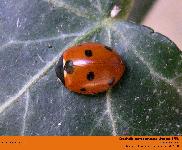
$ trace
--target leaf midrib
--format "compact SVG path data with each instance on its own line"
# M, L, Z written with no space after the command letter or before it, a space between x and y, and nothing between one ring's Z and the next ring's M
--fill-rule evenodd
M8 107L21 97L22 95L36 83L44 77L53 67L56 64L59 57L63 52L63 51L69 47L82 42L91 36L100 31L102 27L106 25L106 24L110 18L106 19L104 19L100 22L95 23L95 26L89 30L82 36L76 38L62 49L63 50L50 61L36 74L27 82L25 84L18 92L4 102L0 107L0 114ZM26 41L30 41L30 43L33 43L34 40L29 40L25 41L18 41L19 44L26 43L28 42ZM6 44L5 45L4 43L5 47L11 45L11 44L15 44L14 42L10 42ZM34 41L37 41L39 42L43 40L39 39L38 39Z
M138 53L135 49L136 48L133 48L132 53L145 65L148 69L151 75L162 81L166 83L172 87L176 90L176 94L177 92L181 98L182 96L182 94L179 89L180 89L180 87L176 85L173 79L175 79L175 77L172 79L168 79L165 77L164 77L160 74L156 72L154 68L150 65L151 64L147 62L142 55ZM116 33L123 39L126 41L127 39L126 40L124 34L122 37L120 34L118 31L119 30L116 30L113 28L110 29L112 30Z

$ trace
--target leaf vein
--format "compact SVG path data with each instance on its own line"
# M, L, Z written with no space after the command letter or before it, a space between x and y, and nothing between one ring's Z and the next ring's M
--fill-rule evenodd
M13 103L21 96L29 89L30 89L30 86L31 88L33 84L34 84L46 74L54 65L57 61L58 57L57 55L53 60L46 64L46 66L41 70L26 83L19 92L12 97L7 100L6 101L5 103L0 106L0 113L1 113L9 106Z
M59 0L42 0L49 3L56 7L61 8L63 8L69 12L70 12L74 14L79 17L89 18L88 14L90 14L85 10L81 9L81 11L79 8L75 8L71 5L68 4L62 0L57 1Z
M49 70L55 65L60 56L63 52L63 50L50 61L35 75L22 87L20 91L13 96L6 100L7 101L3 103L0 107L0 114L8 107L12 104L21 96L37 82L45 75L46 75ZM98 31L99 28L100 30L100 25L96 24L97 25L92 28L86 31L84 35L80 37L75 38L73 41L64 48L65 49L70 46L74 46L72 45L79 43L89 36L93 34Z
M180 88L174 84L176 83L173 82L173 80L168 79L159 74L160 73L155 72L155 70L151 67L149 63L145 61L143 57L135 50L132 51L139 60L145 65L146 65L149 70L151 75L163 81L171 86L175 89L176 89L176 92L181 96L182 96L180 90L179 91Z
M105 111L96 123L96 124L91 130L89 135L91 136L93 133L96 127L98 127L104 119L104 118L107 113L106 111Z
M107 109L106 112L107 112L109 117L111 121L112 128L113 132L112 130L112 135L116 136L117 135L116 130L116 120L115 122L112 110L111 101L112 103L111 90L109 90L108 92L107 90L106 97L106 105Z
M86 32L77 32L79 33L64 34L63 33L60 35L55 37L47 38L32 40L20 41L22 40L12 40L4 44L0 47L0 51L7 47L12 46L10 45L15 45L22 44L27 45L35 43L40 43L54 40L58 40L67 38L72 37L76 37L81 36Z
M173 80L168 79L164 77L160 74L155 71L150 64L150 63L147 62L143 57L143 56L138 53L134 47L133 47L132 51L139 60L145 65L146 65L146 66L150 72L150 73L152 76L157 78L163 81L173 87L179 95L180 96L182 96L181 90L179 89L181 88L176 85L175 84L173 81ZM124 41L128 41L127 40L124 36L123 34L123 36L119 33L117 29L111 28L112 30L118 34L121 38L122 39L124 39ZM128 42L127 43L128 45Z
M24 134L26 127L26 120L29 106L30 99L30 95L29 91L27 91L26 96L25 110L23 118L23 122L22 126L21 135L25 135Z
M172 79L173 81L177 79L182 77L182 73L178 75Z

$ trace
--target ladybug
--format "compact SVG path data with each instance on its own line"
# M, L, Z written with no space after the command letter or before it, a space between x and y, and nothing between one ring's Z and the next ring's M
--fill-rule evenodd
M83 94L95 94L106 91L112 87L119 81L123 74L125 69L125 66L119 54L118 54L111 48L105 45L98 43L93 43L89 42L91 43L86 43L71 47L66 50L59 59L55 69L57 77L61 80L64 85L71 91Z

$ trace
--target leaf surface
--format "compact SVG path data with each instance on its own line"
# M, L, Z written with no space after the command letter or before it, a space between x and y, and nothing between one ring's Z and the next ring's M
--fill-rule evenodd
M147 27L137 25L133 23L112 19L107 17L109 11L112 7L114 1L86 0L88 1L59 0L44 1L32 0L31 2L27 0L9 1L1 0L0 6L0 67L0 134L5 135L181 135L182 129L182 54L174 43L164 36L155 32ZM59 57L65 49L73 45L87 41L92 41L99 42L112 47L122 56L126 65L126 71L124 77L114 88L107 92L102 94L91 96L79 95L69 91L61 84L57 80L54 68Z

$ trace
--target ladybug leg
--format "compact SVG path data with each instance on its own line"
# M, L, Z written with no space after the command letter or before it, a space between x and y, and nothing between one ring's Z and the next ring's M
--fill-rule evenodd
M112 79L108 81L108 85L111 86L114 84L115 80L115 78L113 76Z

